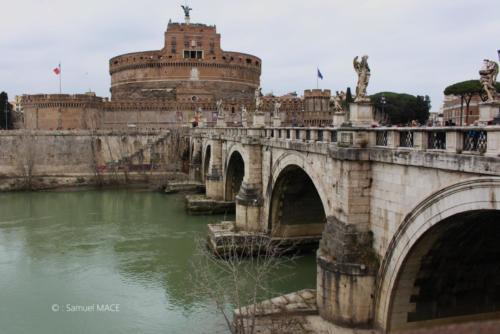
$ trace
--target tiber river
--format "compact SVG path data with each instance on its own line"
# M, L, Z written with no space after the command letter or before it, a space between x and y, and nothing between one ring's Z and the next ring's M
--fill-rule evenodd
M195 217L185 215L182 196L146 192L115 190L100 191L15 193L0 194L0 334L117 333L183 333L228 333L222 317L217 311L213 301L193 289L193 259L197 256L195 240L206 236L206 224L224 218L215 216ZM277 270L275 276L283 279L271 281L271 288L278 294L315 286L315 260L312 254L300 258L291 266Z

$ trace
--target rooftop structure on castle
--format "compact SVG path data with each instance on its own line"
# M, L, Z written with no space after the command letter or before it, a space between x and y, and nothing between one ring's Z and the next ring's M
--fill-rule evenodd
M261 61L258 57L244 53L223 51L221 47L221 37L214 26L197 23L190 23L189 12L191 8L184 8L186 16L185 23L175 23L169 22L165 35L164 47L160 50L136 52L115 57L110 60L111 88L112 100L143 99L175 100L180 102L195 101L211 102L220 99L252 99L256 88L260 86Z

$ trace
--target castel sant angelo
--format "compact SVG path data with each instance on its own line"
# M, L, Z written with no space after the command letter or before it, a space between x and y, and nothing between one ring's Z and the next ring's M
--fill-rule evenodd
M111 77L111 99L99 97L90 92L85 94L47 94L23 95L24 126L29 129L65 130L70 129L88 129L165 128L203 123L207 127L215 124L223 113L226 124L240 127L247 113L255 112L256 105L256 94L260 94L261 59L253 55L238 52L224 51L221 47L221 36L214 26L191 22L190 7L183 7L185 16L184 23L169 22L164 37L163 47L159 50L128 53L109 59L109 69ZM277 97L271 95L263 96L260 109L265 113L266 121L270 122L272 115L281 119L283 124L300 125L328 125L331 121L330 90L305 90L303 98L293 94Z

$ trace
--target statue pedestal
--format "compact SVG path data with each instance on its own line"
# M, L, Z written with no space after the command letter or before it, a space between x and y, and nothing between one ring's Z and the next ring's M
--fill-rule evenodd
M344 112L335 112L333 116L333 125L334 127L338 127L342 125L346 120L346 113Z
M206 127L207 123L207 121L205 117L201 117L199 120L198 127L202 127L202 128Z
M479 106L479 122L483 124L487 124L489 122L493 121L494 119L499 117L500 107L500 101L494 101L492 102L488 102L480 103Z
M253 126L256 127L265 127L265 115L263 112L257 111L256 111L253 116Z
M217 118L216 127L226 127L225 117L223 116Z
M353 127L371 127L374 121L374 117L373 106L370 102L354 102L349 105L350 117L349 121L350 121Z
M272 120L273 127L281 127L281 118L277 116L274 116Z

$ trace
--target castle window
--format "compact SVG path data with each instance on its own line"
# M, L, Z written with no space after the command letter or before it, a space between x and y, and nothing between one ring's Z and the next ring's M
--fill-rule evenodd
M252 60L248 58L247 57L246 62L247 64L251 64L252 62Z
M184 50L184 58L187 59L202 59L203 57L203 51L188 50Z

